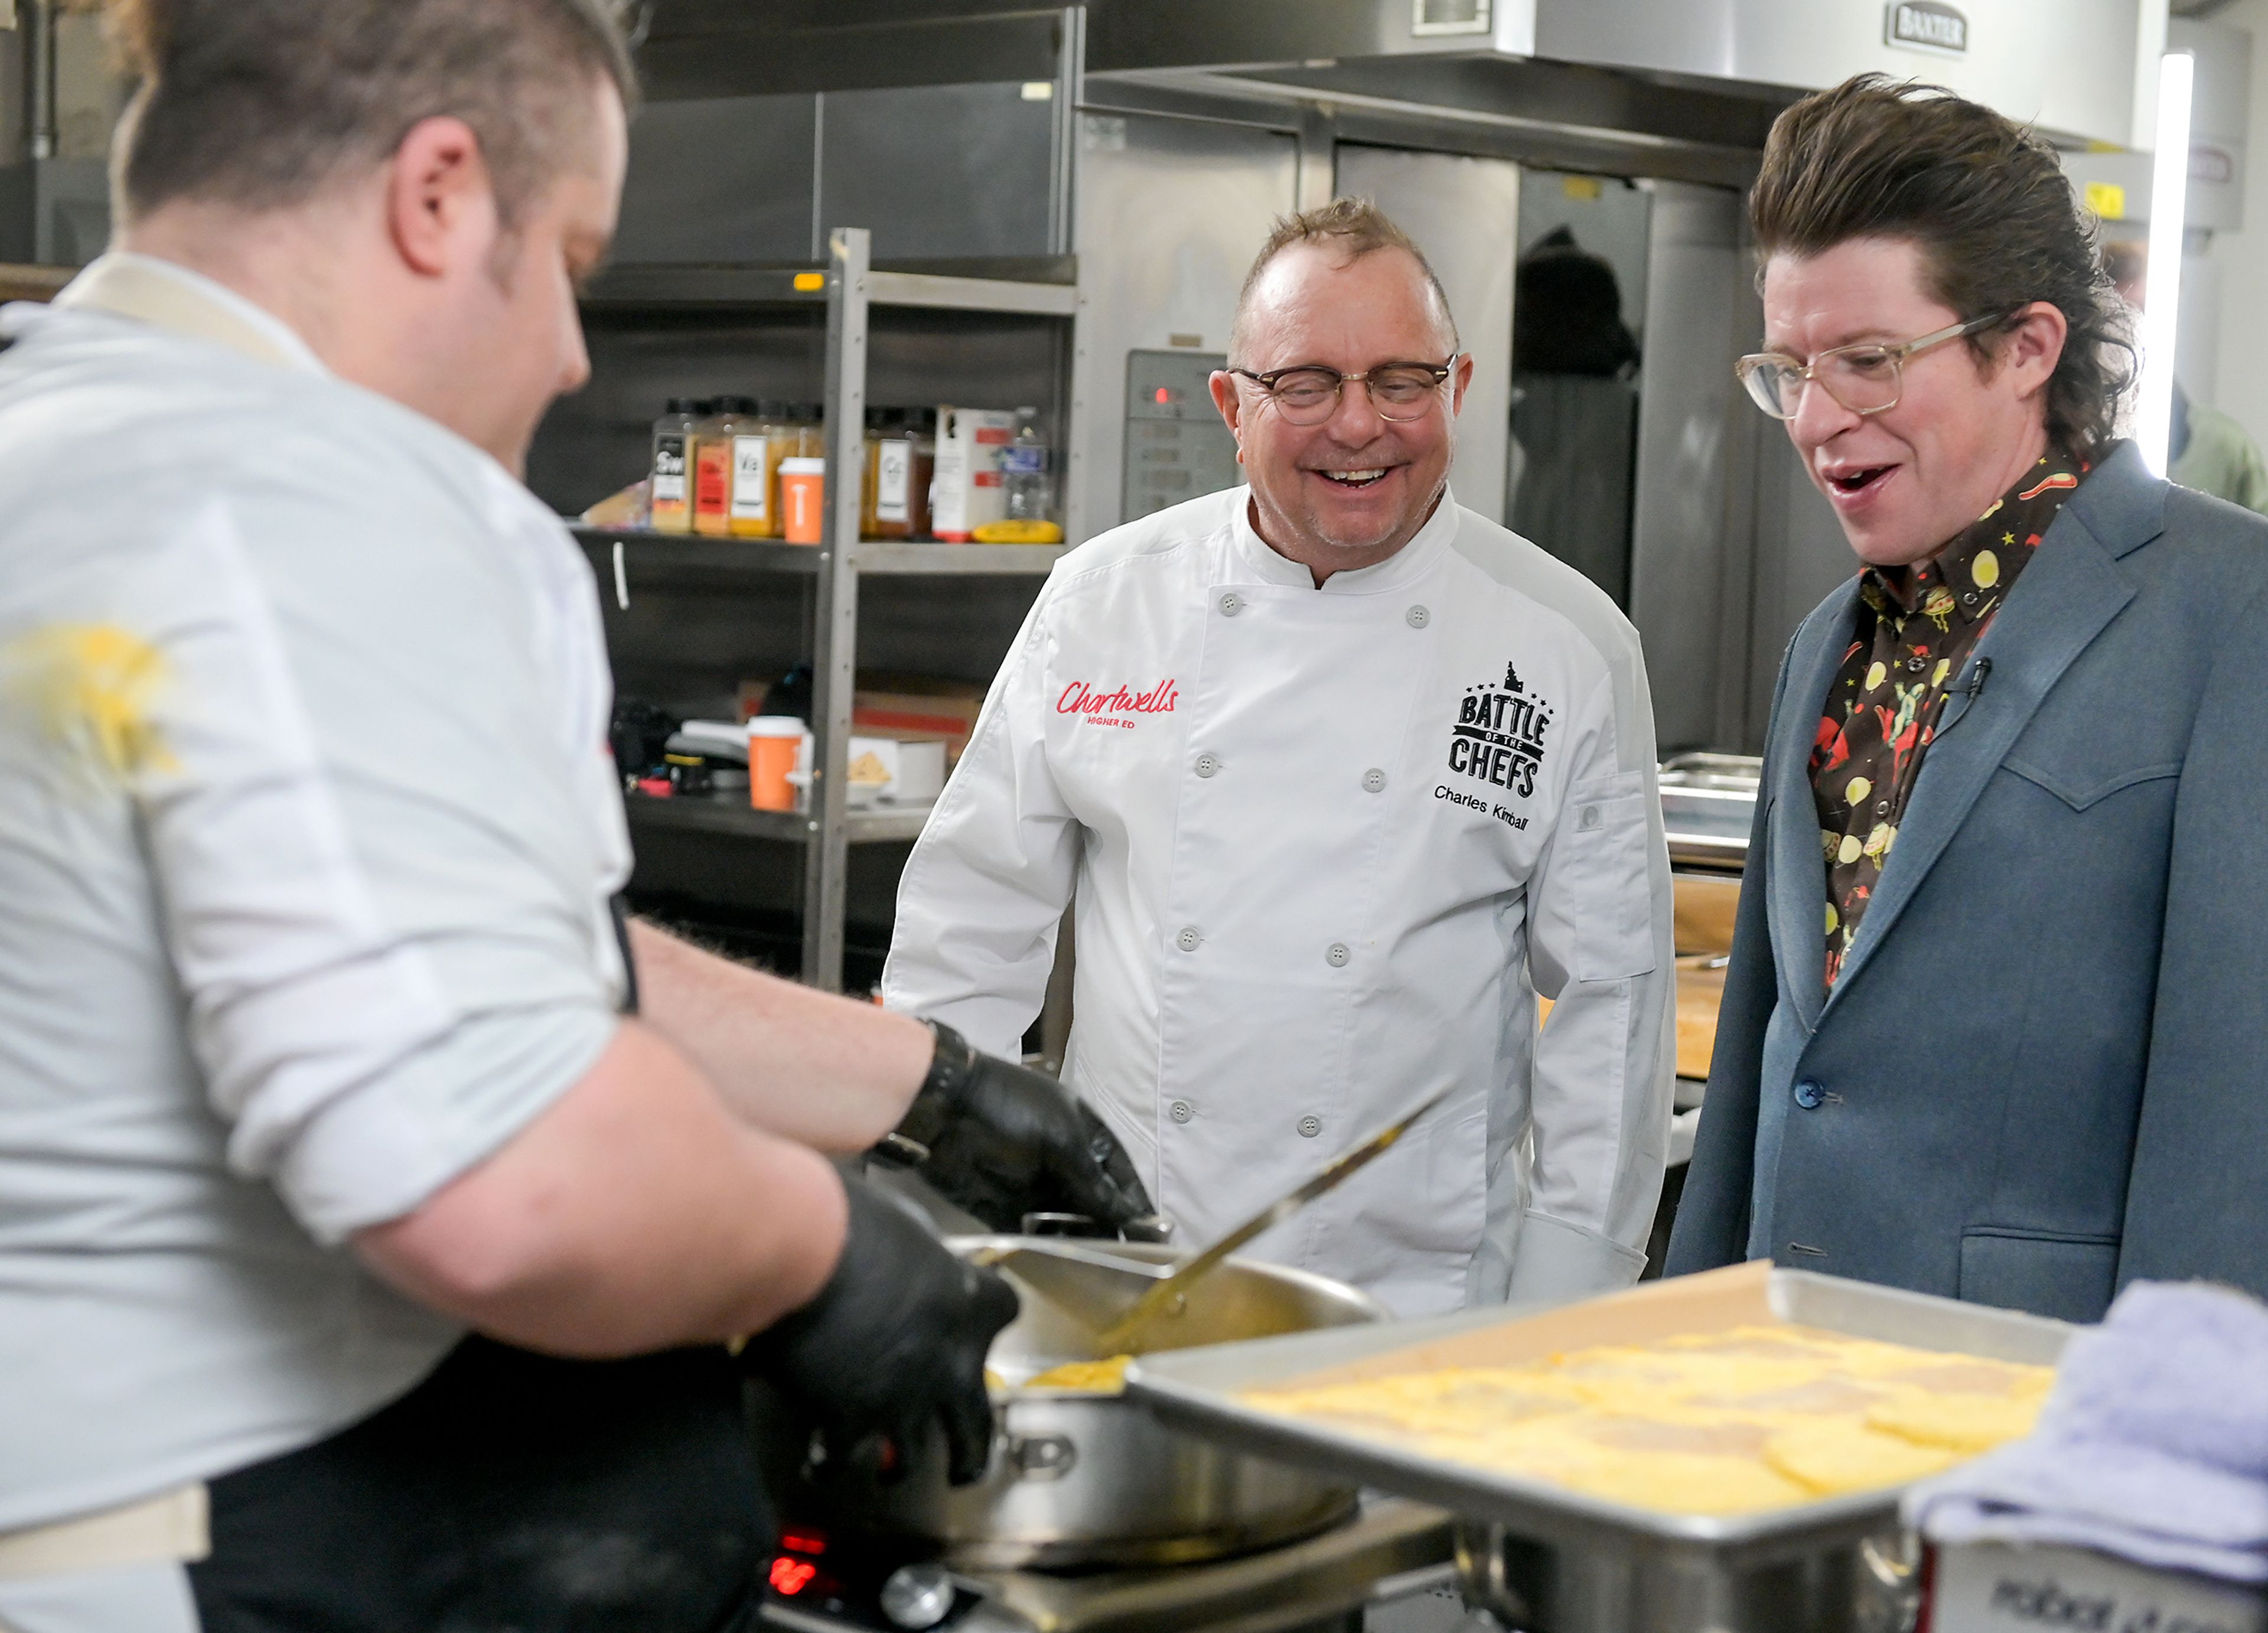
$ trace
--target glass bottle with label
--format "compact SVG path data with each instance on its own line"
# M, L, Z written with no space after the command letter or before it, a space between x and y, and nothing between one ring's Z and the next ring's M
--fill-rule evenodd
M1037 409L1020 406L1016 411L1016 428L1012 440L1004 452L1002 468L1005 518L1012 520L1045 521L1050 519L1054 509L1049 445L1038 425Z
M806 401L795 406L794 413L801 430L801 444L798 457L825 458L828 452L826 444L825 407L822 401Z
M786 459L824 458L824 440L821 420L823 406L796 401L786 401L777 404L778 417L769 420L776 446L770 461L770 494L772 514L779 519L775 537L786 537L785 512L784 509L780 466Z
M862 452L860 537L868 539L903 534L883 534L879 512L881 451L887 439L897 433L900 411L885 408L868 408L865 412Z
M742 398L728 396L715 400L709 413L694 427L694 532L709 536L726 536L730 532L733 464L733 438L740 427Z
M741 422L733 438L732 485L729 504L729 530L734 537L772 538L779 535L777 508L771 501L777 463L786 455L779 445L782 416L778 403L743 400Z
M692 440L696 404L688 398L669 398L665 414L655 421L652 436L652 459L650 482L650 526L656 532L681 534L690 531L692 523L691 492Z
M924 408L909 411L909 428L911 467L909 493L909 537L917 540L929 540L934 537L932 506L937 447L938 413L935 408Z
M884 424L875 448L874 512L873 536L883 540L905 540L913 537L914 505L913 500L915 433L912 412L903 409L885 410Z

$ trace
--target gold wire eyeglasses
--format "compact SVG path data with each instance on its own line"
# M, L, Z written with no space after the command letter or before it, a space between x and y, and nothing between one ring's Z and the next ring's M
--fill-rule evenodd
M2017 314L2010 311L1957 324L1898 344L1859 343L1822 350L1808 364L1786 354L1770 352L1744 356L1734 370L1751 399L1768 415L1783 421L1793 419L1800 411L1805 387L1815 380L1833 401L1852 414L1868 416L1895 408L1902 394L1904 362L1932 348L2001 325Z

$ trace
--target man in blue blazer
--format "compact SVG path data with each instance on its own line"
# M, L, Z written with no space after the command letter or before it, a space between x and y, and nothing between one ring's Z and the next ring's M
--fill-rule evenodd
M1741 364L1751 396L1786 424L1814 482L1835 506L1862 570L1804 620L1782 661L1706 1104L1666 1268L1673 1275L1752 1258L2080 1320L2095 1320L2129 1279L2201 1276L2268 1291L2268 522L2157 479L2110 427L2132 365L2117 306L2053 152L1983 107L1868 76L1796 104L1776 124L1752 200L1770 349Z

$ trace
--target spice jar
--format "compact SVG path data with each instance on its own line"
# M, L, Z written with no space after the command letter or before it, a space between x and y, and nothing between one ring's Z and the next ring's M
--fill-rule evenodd
M874 537L905 541L925 530L927 473L920 467L917 410L889 409L877 450Z
M649 492L649 526L656 532L681 534L690 531L692 523L692 495L691 460L696 406L693 399L674 398L667 400L666 413L654 423Z
M732 436L732 465L728 530L734 537L770 538L779 534L777 506L773 497L775 467L787 453L778 445L777 421L778 405L741 399L738 424Z
M696 424L694 433L694 531L705 535L724 536L730 534L734 481L735 438L746 423L753 425L752 420L744 418L755 407L748 398L728 396L717 400L712 412Z

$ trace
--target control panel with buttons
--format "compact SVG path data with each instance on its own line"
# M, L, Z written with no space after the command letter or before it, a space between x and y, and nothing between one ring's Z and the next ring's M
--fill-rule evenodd
M1241 480L1233 437L1224 424L1210 394L1210 375L1226 364L1224 354L1173 349L1130 351L1128 359L1122 519L1129 522L1189 499L1236 486Z

